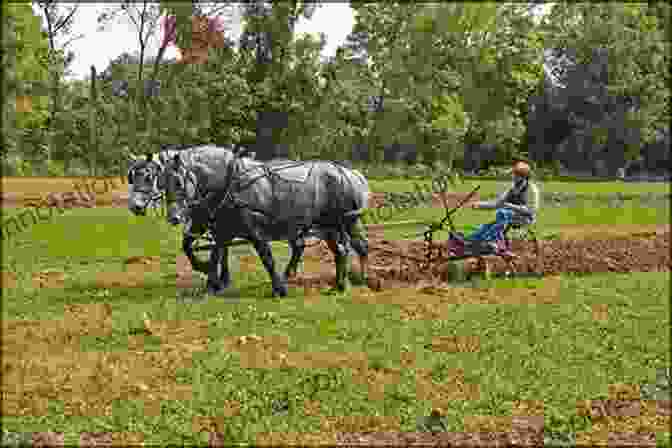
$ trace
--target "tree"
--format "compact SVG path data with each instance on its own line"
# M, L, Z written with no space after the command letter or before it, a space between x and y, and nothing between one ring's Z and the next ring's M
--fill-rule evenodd
M475 4L465 3L441 4L375 3L352 2L357 20L348 41L348 48L358 56L368 60L372 82L377 85L379 101L376 124L381 143L388 144L401 138L423 146L425 159L432 161L439 155L452 164L468 138L491 139L494 143L505 144L509 153L517 149L524 130L526 96L532 92L542 72L540 40L531 20L528 5L488 3Z
M446 101L443 108L433 109L441 114L433 120L438 134L449 132L449 147L469 149L470 143L479 144L485 141L505 148L506 157L520 150L519 145L523 135L527 99L542 76L541 43L530 14L530 6L525 4L493 3L478 4L457 3L435 6L429 5L417 21L417 30L433 34L434 84L436 92L447 92L437 97L452 100ZM467 116L463 119L457 119L463 113ZM461 126L455 128L456 119ZM449 118L442 120L444 113ZM449 155L450 162L455 156Z
M60 108L60 89L63 76L74 57L74 53L65 51L74 40L80 39L83 35L70 36L72 32L72 27L79 5L70 5L63 7L60 2L53 0L42 0L34 2L43 16L43 25L48 37L49 46L48 69L51 76L50 97L51 101L49 118L48 138L46 160L50 164L54 148L52 136L62 127L56 121ZM61 151L59 155L67 164L68 156ZM67 36L66 42L56 42Z
M640 127L645 143L655 138L656 129L666 126L669 121L670 80L669 73L670 62L669 17L669 6L654 2L650 4L610 3L593 4L573 3L557 3L542 23L545 36L545 46L570 59L559 75L561 79L573 65L590 65L597 49L602 49L609 62L604 84L607 94L616 98L637 98L638 110L633 110L628 114L631 125Z
M146 102L144 94L144 67L147 47L150 39L156 35L159 29L159 20L161 15L160 6L145 0L138 2L126 0L117 7L110 7L98 17L99 30L104 28L109 22L123 14L134 25L139 49L139 55L135 86L131 89L131 94L129 98L131 109L130 124L130 147L134 149L137 145L136 134L136 110L140 106L142 115L146 115ZM163 44L159 50L159 54L155 62L155 70L158 65L168 43L168 39L164 39Z
M48 116L48 104L46 98L40 95L39 86L44 84L48 78L47 63L49 48L47 37L41 32L40 19L33 12L30 3L13 3L3 2L1 6L2 10L2 65L3 69L2 90L3 103L2 110L3 117L2 144L3 158L8 152L16 150L22 139L22 135L31 130L36 130L43 126ZM16 110L18 102L26 102L26 110ZM19 151L25 154L30 148L18 147Z

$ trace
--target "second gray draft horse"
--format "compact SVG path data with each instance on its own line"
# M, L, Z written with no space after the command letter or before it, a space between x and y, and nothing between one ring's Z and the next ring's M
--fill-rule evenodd
M366 276L368 244L360 218L362 211L368 207L369 193L368 182L362 174L335 162L323 161L276 161L265 163L235 156L234 152L204 147L175 155L172 162L165 169L165 185L168 204L168 222L175 225L185 221L192 214L208 213L216 247L212 250L207 285L209 294L220 295L230 284L227 248L234 238L243 238L252 243L272 280L272 297L287 296L287 278L294 273L304 250L304 236L314 229L327 243L336 258L337 290L342 292L347 288L349 252L350 247L359 255L362 274ZM277 273L269 241L287 240L292 250L292 256L283 277Z
M161 203L165 189L164 184L164 169L167 163L171 161L175 155L179 154L180 150L165 149L156 154L146 154L144 158L133 155L128 155L131 161L127 176L129 187L128 208L135 216L145 216L148 208L157 206ZM207 220L201 220L190 218L185 221L184 225L182 246L183 251L188 258L194 270L205 274L209 273L209 265L195 257L193 243L207 232ZM186 151L193 150L194 147L183 149ZM222 150L225 148L213 147Z

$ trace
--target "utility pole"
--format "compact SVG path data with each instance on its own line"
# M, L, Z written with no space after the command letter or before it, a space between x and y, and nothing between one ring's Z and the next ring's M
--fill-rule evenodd
M90 152L91 174L94 178L96 175L97 151L97 137L96 114L97 97L96 82L96 78L97 76L95 66L91 64L91 76L89 110L90 130Z

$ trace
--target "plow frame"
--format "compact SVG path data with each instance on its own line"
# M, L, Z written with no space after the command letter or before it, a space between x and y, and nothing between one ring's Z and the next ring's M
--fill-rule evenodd
M415 237L423 235L427 246L426 251L426 258L424 264L424 269L431 269L433 264L438 261L458 261L476 258L480 265L486 265L485 256L497 256L504 260L509 268L504 274L509 277L518 272L515 261L518 257L513 250L514 242L519 241L530 243L534 252L535 264L533 272L536 276L543 276L543 253L541 245L533 228L534 224L510 224L503 230L503 240L495 242L502 243L505 249L502 251L483 245L476 250L467 250L458 255L450 255L442 256L440 247L438 259L433 258L434 249L433 238L434 233L443 229L446 224L448 225L448 241L457 241L464 242L464 235L456 230L452 216L460 208L480 189L480 185L475 188L455 207L449 209L444 195L440 194L447 214L439 221L427 224L427 230L421 234L416 234Z

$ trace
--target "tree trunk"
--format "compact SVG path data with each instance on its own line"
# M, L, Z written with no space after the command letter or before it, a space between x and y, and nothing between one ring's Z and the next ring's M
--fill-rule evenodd
M94 64L91 67L91 78L90 101L89 115L90 125L90 147L91 155L90 153L91 167L91 175L95 177L96 173L97 148L96 109L97 94L96 87L96 70Z

